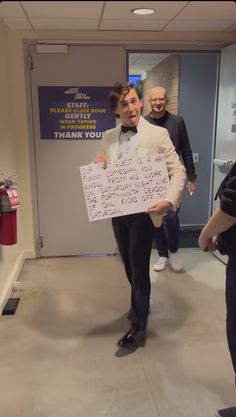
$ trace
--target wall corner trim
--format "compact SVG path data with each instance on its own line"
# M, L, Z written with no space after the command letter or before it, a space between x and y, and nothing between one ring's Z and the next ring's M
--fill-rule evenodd
M7 302L11 295L12 291L12 283L17 281L18 278L22 268L26 259L33 259L37 256L36 255L34 251L26 250L27 251L23 251L19 254L18 258L12 268L6 280L6 282L2 291L0 295L0 315L2 315L2 312Z

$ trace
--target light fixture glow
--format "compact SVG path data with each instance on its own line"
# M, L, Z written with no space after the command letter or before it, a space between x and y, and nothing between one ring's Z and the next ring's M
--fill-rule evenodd
M154 9L144 8L139 8L135 9L132 9L131 12L135 14L142 15L147 15L152 14L156 11Z

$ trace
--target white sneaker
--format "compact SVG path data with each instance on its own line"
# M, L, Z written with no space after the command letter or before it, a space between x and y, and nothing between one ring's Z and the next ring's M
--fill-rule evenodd
M170 265L173 271L177 272L181 271L182 267L182 265L178 252L174 253L171 253L170 251L169 255L169 259Z
M169 259L166 257L160 257L157 263L155 263L154 267L154 271L158 272L164 270L169 264Z

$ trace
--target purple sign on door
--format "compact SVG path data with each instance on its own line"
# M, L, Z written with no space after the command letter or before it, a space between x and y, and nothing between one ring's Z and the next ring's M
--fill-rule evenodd
M108 97L111 87L68 87L38 86L39 105L40 127L41 139L56 140L100 140L103 132L116 126L115 117L111 110Z

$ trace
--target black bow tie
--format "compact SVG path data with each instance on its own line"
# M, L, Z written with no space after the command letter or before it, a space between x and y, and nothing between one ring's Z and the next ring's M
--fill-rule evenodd
M122 125L121 127L121 131L125 133L128 131L133 131L131 132L137 133L137 126L128 126Z

